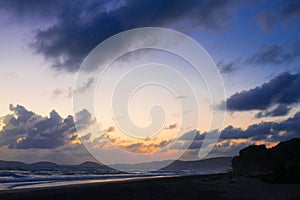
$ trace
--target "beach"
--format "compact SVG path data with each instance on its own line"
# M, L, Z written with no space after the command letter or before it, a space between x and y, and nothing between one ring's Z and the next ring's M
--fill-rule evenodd
M167 177L147 179L119 181L112 182L94 183L52 187L28 189L20 189L0 191L0 200L6 200L29 199L33 200L38 199L53 199L57 200L61 199L65 200L70 199L120 199L124 200L131 199L154 199L158 200L163 199L227 199L264 199L264 200L300 199L300 184L268 184L261 181L259 177L253 176L238 176L227 173L226 174L206 175L194 175L178 177Z

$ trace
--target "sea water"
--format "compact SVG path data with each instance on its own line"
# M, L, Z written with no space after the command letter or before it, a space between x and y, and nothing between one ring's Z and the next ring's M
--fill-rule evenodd
M222 173L228 170L220 168L221 169L203 170L162 170L151 172L143 173L145 172L132 170L132 173L124 173L120 172L110 173L112 172L93 173L84 170L80 171L68 171L68 172L56 170L31 171L21 170L0 170L0 190L20 189L29 188L47 187L67 185L78 184L93 183L130 180L150 178L166 177L188 175L207 174L211 174Z

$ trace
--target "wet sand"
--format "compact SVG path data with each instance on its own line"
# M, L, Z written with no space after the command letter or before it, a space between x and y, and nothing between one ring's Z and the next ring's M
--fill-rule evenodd
M235 199L258 199L267 200L300 199L300 184L268 184L263 182L257 177L235 176L231 174L220 174L216 175L199 175L179 177L158 178L154 179L133 180L117 182L97 183L43 188L11 190L5 191L0 191L0 200L15 200L19 199L30 200L42 199L63 200L74 200L78 199L82 200L97 199L118 199L127 200L140 199L144 200L151 199L159 200L164 199L193 199L197 200L204 199L220 199L224 200Z

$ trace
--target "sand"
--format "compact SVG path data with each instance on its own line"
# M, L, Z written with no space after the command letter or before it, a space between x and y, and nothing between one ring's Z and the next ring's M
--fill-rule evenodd
M261 181L258 177L242 176L235 176L231 174L221 174L217 175L199 175L179 177L174 177L150 179L124 181L120 182L97 183L77 185L63 186L43 188L12 190L0 192L0 200L14 200L18 199L31 200L39 199L64 200L68 199L73 200L79 199L83 200L96 199L113 199L132 200L137 199L142 200L153 199L157 200L164 199L176 200L191 199L220 199L224 200L235 199L256 199L269 200L300 199L300 184L268 184Z

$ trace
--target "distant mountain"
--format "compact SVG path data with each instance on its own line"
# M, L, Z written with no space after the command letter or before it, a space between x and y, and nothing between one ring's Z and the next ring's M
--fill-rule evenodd
M31 168L35 168L37 169L46 168L58 168L59 166L58 164L50 162L36 162L38 163L34 163L27 165Z
M35 170L33 171L40 170L49 170L54 171L52 170L62 171L66 171L87 170L92 170L96 172L106 171L111 172L116 171L107 166L92 162L86 162L79 165L60 165L55 163L49 162L40 162L29 164L27 164L22 162L12 161L6 161L0 160L0 170L28 170L30 171Z
M201 169L205 170L214 169L231 169L231 163L232 157L218 157L214 158L211 158L202 160L194 161L182 161L178 160L174 162L168 166L163 169L172 170L192 170Z
M85 162L79 165L77 165L77 167L84 168L99 168L104 166L105 165L101 165L97 163L88 161L86 162Z
M21 162L15 161L6 161L0 160L0 169L5 170L23 169L28 165L26 164Z
M139 170L148 169L148 170L161 168L161 170L168 170L172 171L177 170L206 170L227 169L231 169L231 163L232 157L219 157L217 158L212 158L196 161L182 161L178 160L173 162L169 160L163 161L157 161L144 163L132 164L122 164L112 165L112 167L115 167L119 169L127 170L134 169Z
M230 169L231 161L232 157L220 157L218 158L213 158L197 161L177 161L173 162L169 161L157 161L145 163L133 164L124 164L112 165L112 167L116 167L118 169L129 170L150 169L154 169L161 168L160 166L164 167L162 170L171 170L169 171L178 170L206 170L226 169ZM104 171L113 172L118 172L114 170L107 166L93 162L85 162L81 164L77 165L59 165L55 163L49 162L39 162L30 164L26 164L21 162L9 161L0 161L0 170L51 170L66 171L66 172L79 170L84 171L88 171L93 173L106 172ZM168 163L172 163L165 168Z

